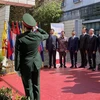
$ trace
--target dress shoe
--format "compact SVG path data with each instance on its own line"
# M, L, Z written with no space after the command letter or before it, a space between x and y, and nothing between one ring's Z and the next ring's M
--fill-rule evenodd
M79 66L79 68L86 68L83 66Z
M61 64L59 68L62 68Z
M76 64L75 67L76 68L77 68Z
M51 67L48 68L51 69Z
M63 67L66 68L66 66Z
M72 68L73 68L73 66L69 67Z
M95 71L95 68L93 68L92 71Z
M94 69L91 67L89 68L87 69L89 70Z

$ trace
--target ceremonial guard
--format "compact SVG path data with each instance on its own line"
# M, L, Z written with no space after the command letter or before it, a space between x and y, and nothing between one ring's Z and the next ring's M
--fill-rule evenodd
M40 82L39 84L40 76L40 69L42 65L42 62L40 54L38 50L38 48L40 44L40 42L48 38L48 34L43 30L39 28L37 28L36 27L37 31L32 32L33 26L35 30L36 23L36 22L32 16L29 14L27 13L23 15L23 22L25 33L23 34L18 35L16 39L15 50L15 71L19 71L21 74L22 81L24 86L25 92L26 95L28 100L40 100Z

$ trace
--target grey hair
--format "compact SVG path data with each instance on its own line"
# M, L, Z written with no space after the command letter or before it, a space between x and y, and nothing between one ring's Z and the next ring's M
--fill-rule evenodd
M94 33L94 29L93 28L89 29L92 30Z

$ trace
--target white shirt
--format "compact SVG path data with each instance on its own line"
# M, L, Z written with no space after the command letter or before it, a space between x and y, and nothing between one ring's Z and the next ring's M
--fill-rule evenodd
M75 35L71 37L73 38L73 39L77 36Z
M91 36L93 37L94 36L94 32Z
M83 33L84 37L87 33L85 33L87 32Z

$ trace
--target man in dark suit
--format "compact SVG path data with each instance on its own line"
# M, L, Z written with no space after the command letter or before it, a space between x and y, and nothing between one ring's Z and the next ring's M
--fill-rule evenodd
M98 51L100 55L100 31L99 29L98 38ZM98 65L98 70L100 70L100 62Z
M23 82L24 87L26 96L27 96L27 100L40 100L40 88L39 90L40 85L39 81L40 73L40 69L42 65L42 61L40 55L39 51L38 53L38 48L40 44L40 42L48 38L48 34L46 32L39 28L35 28L38 30L33 32L32 33L32 28L36 26L36 22L32 16L29 14L27 13L23 15L23 22L25 33L23 34L19 34L21 35L17 36L16 40L15 49L15 71L20 71L22 80Z
M79 40L77 36L76 38L76 34L74 30L72 32L72 37L69 38L68 43L68 50L70 53L70 57L72 66L69 68L73 68L75 66L76 69L77 67L77 54L78 50Z
M100 54L100 32L99 30L98 39L98 50Z
M90 36L89 36L87 49L88 55L89 65L90 67L88 68L93 70L91 71L95 71L96 65L96 58L97 44L97 37L94 33L94 29L90 29L89 32Z
M88 42L87 44L89 36L86 32L86 28L84 26L82 29L82 35L80 37L80 46L78 47L80 47L81 61L81 66L78 68L85 68L85 67L87 64L87 46Z
M49 37L46 42L46 50L48 51L49 57L49 68L51 68L52 64L52 57L53 59L53 65L55 69L56 67L56 57L57 43L57 36L54 35L54 29L51 29L50 32Z

